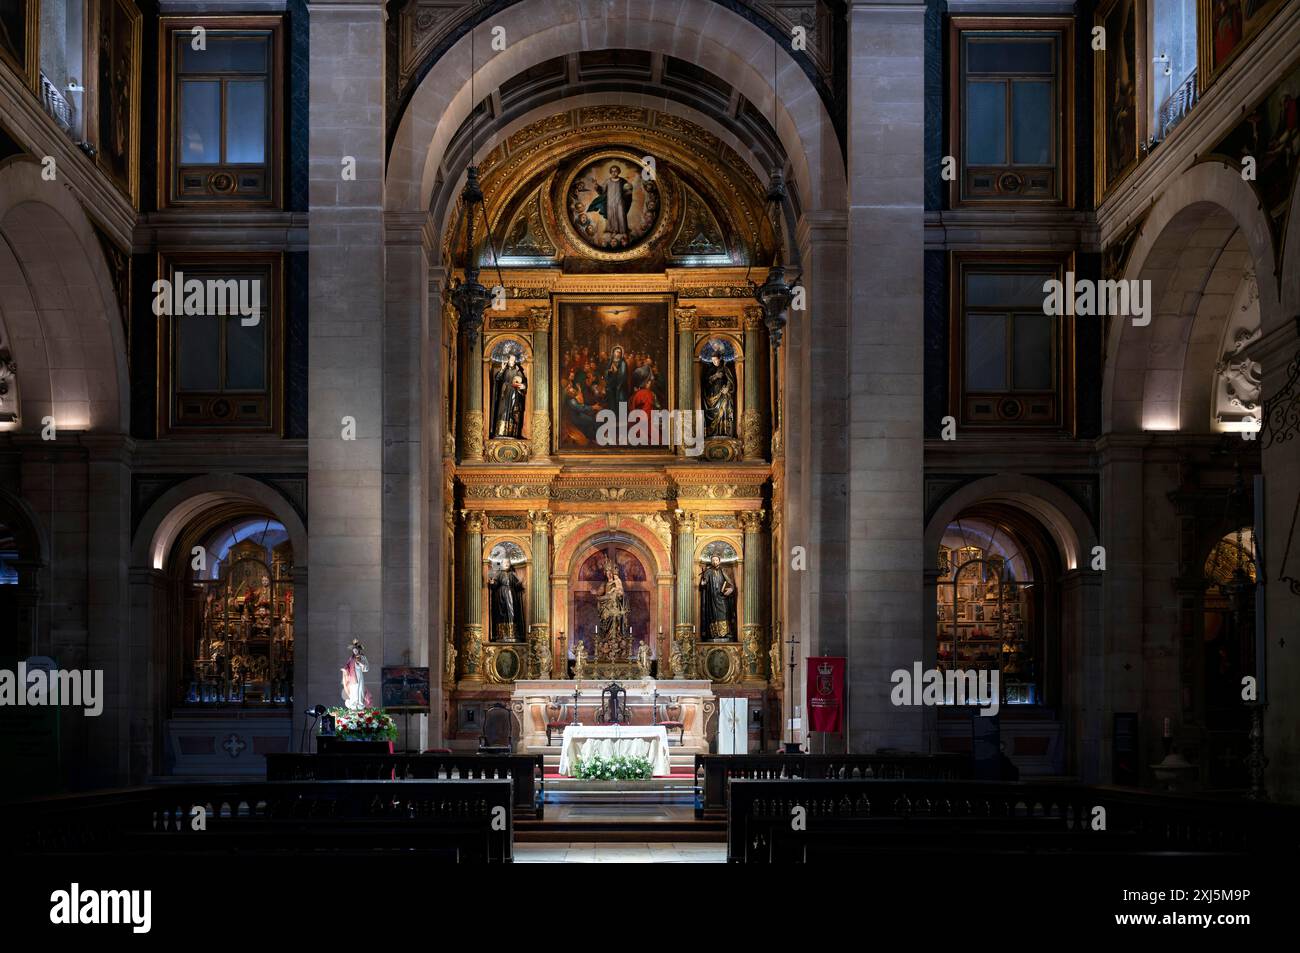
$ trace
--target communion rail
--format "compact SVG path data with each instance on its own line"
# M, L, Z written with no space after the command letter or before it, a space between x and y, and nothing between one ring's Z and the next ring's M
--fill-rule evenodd
M476 780L507 779L513 782L513 813L516 818L542 819L544 813L543 790L543 757L539 755L446 754L426 753L416 754L279 753L266 755L268 781L392 780L426 779L435 780Z
M68 796L4 805L12 826L6 838L15 854L39 858L64 855L84 857L133 856L282 857L288 854L373 857L389 855L463 863L512 862L511 780L452 780L189 783ZM206 811L206 829L195 830L196 806Z
M737 780L731 781L727 839L729 863L814 862L861 855L943 854L1242 855L1274 851L1294 858L1300 850L1300 807L1252 802L1215 800L1084 785L1011 782L907 780ZM1104 829L1097 829L1097 818L1104 816Z
M703 754L695 756L695 771L697 778L704 772L695 810L697 819L723 819L727 813L728 782L733 779L775 780L780 779L824 779L849 778L961 780L970 777L970 758L960 754L780 754L765 755L731 755Z

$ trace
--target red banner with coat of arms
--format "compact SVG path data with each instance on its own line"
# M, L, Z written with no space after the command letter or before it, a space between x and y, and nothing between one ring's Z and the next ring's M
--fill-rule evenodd
M808 684L807 693L809 713L809 731L829 733L841 733L843 728L845 657L809 657L808 662Z

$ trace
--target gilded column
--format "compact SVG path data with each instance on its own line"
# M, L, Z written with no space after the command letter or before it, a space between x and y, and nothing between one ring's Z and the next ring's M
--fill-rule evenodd
M737 520L743 531L743 556L744 560L743 595L744 621L741 636L743 659L742 665L743 677L746 681L765 681L767 672L764 601L763 595L767 578L765 553L762 535L763 510L737 512Z
M536 459L548 456L550 452L550 442L552 411L551 406L551 392L549 382L549 338L551 319L550 307L534 307L529 309L533 340L532 394L533 410L531 425L531 456Z
M697 515L679 509L674 512L673 525L676 542L676 562L677 574L674 643L670 658L673 678L694 678L695 630L695 568L693 562Z
M530 653L534 667L532 677L545 679L552 677L553 657L549 623L550 605L550 593L549 589L550 571L549 547L552 524L552 514L548 511L529 511L532 534L532 561L530 567L530 581L528 599Z
M686 419L694 425L695 386L694 333L697 317L695 307L676 308L676 319L678 334L678 370L677 409L688 412ZM684 455L687 447L683 446L678 449L679 455ZM683 444L690 443L684 439Z
M439 345L445 353L444 382L444 427L442 453L445 458L454 458L456 453L456 431L457 409L455 401L459 356L457 344L459 337L458 327L459 317L455 309L448 303L444 303L442 312L445 331Z
M462 417L462 431L461 435L462 461L480 461L484 455L483 418L483 388L482 333L475 336L474 343L464 342L464 388L461 393Z
M764 346L764 326L762 309L758 307L749 307L744 310L745 352L744 383L744 408L739 426L744 459L764 459L764 434L767 429L768 407L769 402L768 363L769 357Z
M480 511L461 510L461 516L465 526L465 541L461 576L463 613L462 646L463 681L479 682L484 680L483 662L484 646L482 616L483 607L482 602L482 533L486 515Z

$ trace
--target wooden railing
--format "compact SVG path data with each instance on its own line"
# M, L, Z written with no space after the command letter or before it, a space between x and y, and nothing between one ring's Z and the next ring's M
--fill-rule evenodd
M696 804L696 819L720 819L726 816L728 783L731 779L811 779L851 778L956 780L970 777L970 762L968 756L957 754L879 754L875 755L829 754L708 755L695 756L695 773L700 786Z
M7 837L16 854L37 857L62 854L85 856L151 855L262 856L298 854L364 855L371 858L384 852L454 862L508 862L512 860L511 780L440 780L193 783L70 796L4 805L13 827ZM205 829L195 830L196 806L206 812Z
M1011 782L905 780L735 780L731 782L728 816L728 861L747 863L825 861L857 854L971 853L976 854L1181 854L1240 855L1269 852L1296 854L1300 849L1300 807L1239 801L1229 802L1083 785Z
M468 780L508 779L513 782L513 813L516 818L542 818L544 813L543 792L543 759L541 755L409 754L369 754L333 753L327 754L280 753L267 755L267 781L393 780L415 779Z

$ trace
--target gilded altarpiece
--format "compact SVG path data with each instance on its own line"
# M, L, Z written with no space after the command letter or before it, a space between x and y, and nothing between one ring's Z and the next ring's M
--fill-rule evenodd
M773 557L781 511L779 401L773 387L773 351L750 289L774 254L761 186L753 171L714 135L678 117L646 107L583 107L542 120L511 135L480 163L493 245L474 250L486 268L496 252L505 288L503 307L487 310L482 331L470 343L452 320L443 321L449 373L444 404L444 514L450 553L444 625L448 708L507 699L515 679L651 679L666 694L674 681L708 679L771 712L780 711L780 567ZM465 233L456 213L446 233L446 259L464 263L453 237Z

